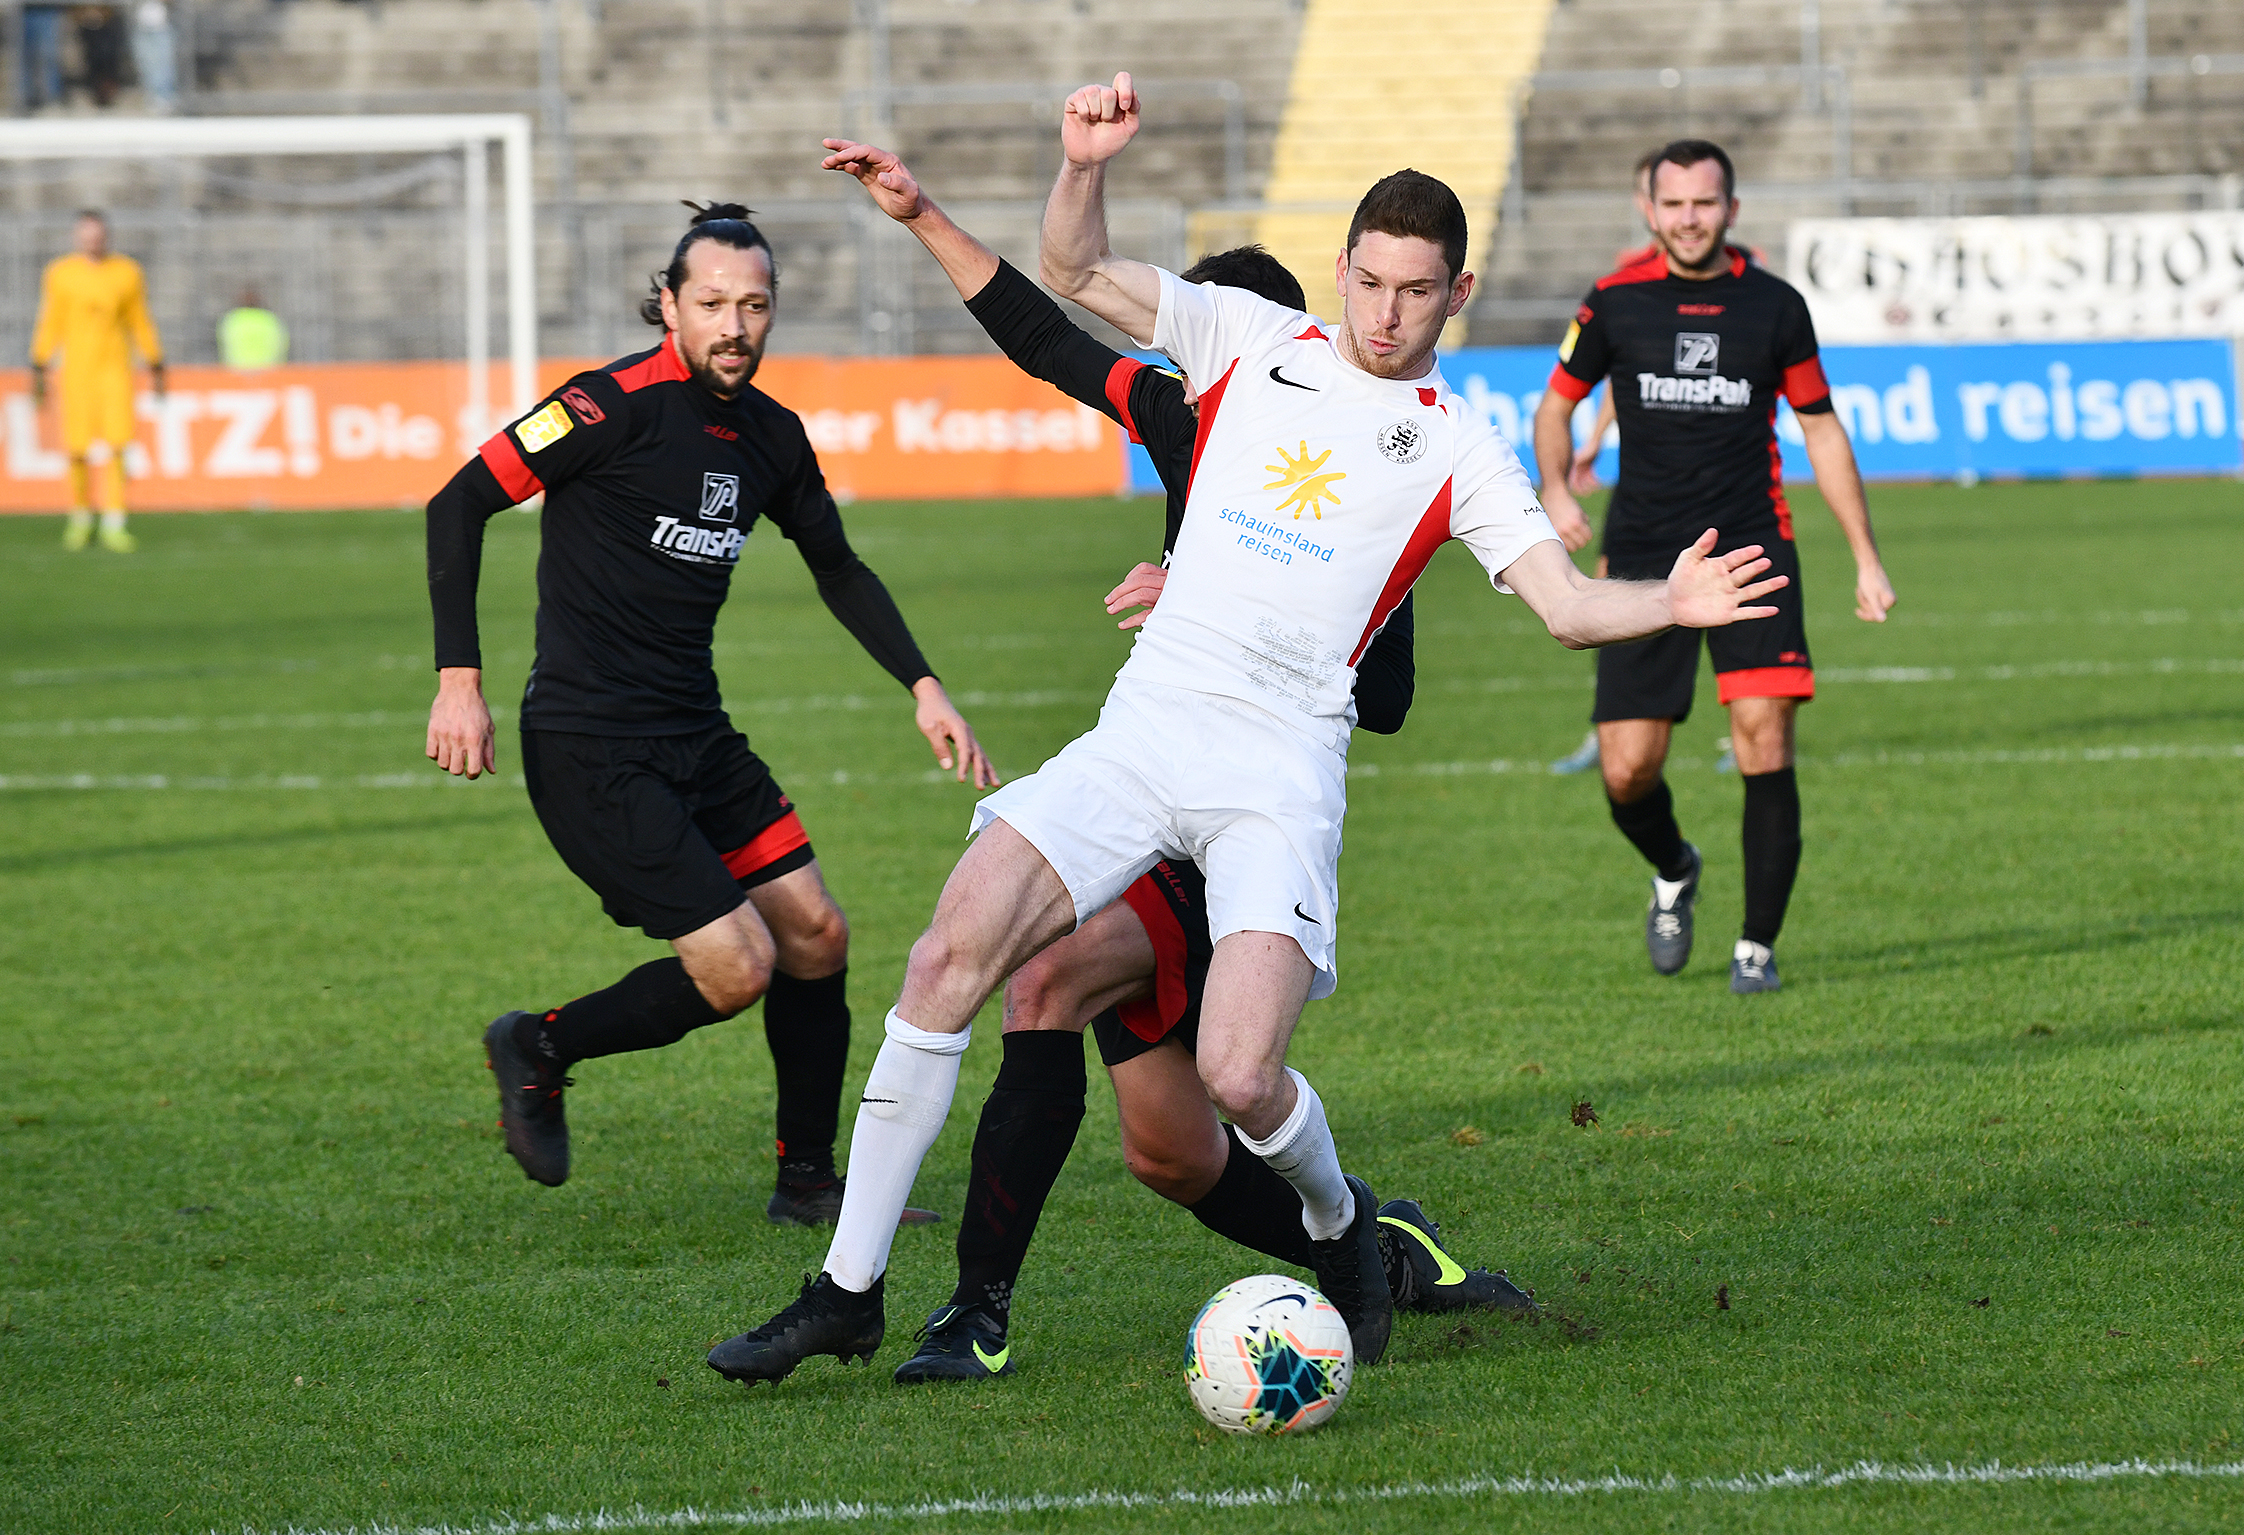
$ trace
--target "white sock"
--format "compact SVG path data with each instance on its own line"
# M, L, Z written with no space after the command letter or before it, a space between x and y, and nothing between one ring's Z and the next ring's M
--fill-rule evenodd
M90 531L93 525L94 515L89 509L72 509L67 515L67 524L71 529Z
M112 510L101 513L101 524L103 531L115 533L125 531L127 514L123 511Z
M921 1163L943 1125L955 1092L961 1056L970 1042L971 1026L955 1034L931 1033L912 1026L891 1009L885 1021L886 1036L867 1079L850 1143L847 1186L824 1268L840 1287L854 1293L865 1293L885 1271L897 1226Z
M1258 1141L1241 1131L1240 1142L1294 1187L1303 1201L1303 1226L1313 1240L1330 1240L1344 1233L1355 1217L1355 1201L1342 1173L1330 1128L1317 1093L1299 1072L1289 1067L1285 1069L1297 1088L1297 1103L1288 1118L1267 1140Z

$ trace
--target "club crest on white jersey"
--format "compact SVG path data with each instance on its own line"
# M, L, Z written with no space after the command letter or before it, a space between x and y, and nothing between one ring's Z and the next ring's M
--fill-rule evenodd
M701 520L731 524L736 520L739 492L739 477L735 474L712 472L704 473L699 514Z
M1392 463L1400 465L1416 463L1425 453L1430 434L1418 423L1406 418L1391 423L1380 429L1377 435L1377 445L1382 456Z

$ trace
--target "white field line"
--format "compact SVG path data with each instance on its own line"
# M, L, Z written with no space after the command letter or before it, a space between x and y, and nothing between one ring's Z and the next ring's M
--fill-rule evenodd
M218 716L154 716L0 722L0 739L58 739L117 735L416 728L426 725L425 711L375 711ZM1827 669L1816 673L1819 684L1887 684L2189 674L2244 675L2244 659L2160 659L2138 662L2070 661L1973 667L1884 667ZM789 713L891 711L901 706L898 697L852 694L742 700L733 705L745 720ZM1105 696L1092 690L1054 689L1005 692L976 691L959 694L954 701L964 708L1041 708L1097 704ZM1577 675L1446 680L1441 687L1451 692L1585 691L1595 682L1587 670ZM503 707L492 710L496 721L511 720L514 711Z
M0 774L0 792L77 790L310 791L465 788L467 782L431 768L425 771L348 775L107 775L91 773ZM2086 765L2159 761L2244 760L2244 743L2229 744L2161 744L2071 748L1852 753L1799 757L1800 764L1811 768L2026 765ZM1366 763L1350 765L1349 778L1475 776L1549 773L1546 760L1489 759L1392 765ZM917 773L885 774L837 770L800 781L845 786L953 785L953 773L931 768ZM1667 766L1677 770L1704 770L1712 764L1701 758L1672 758ZM498 786L523 787L520 775L489 774L484 781Z
M2134 1460L2054 1464L1894 1465L1865 1460L1834 1470L1816 1467L1724 1476L1637 1476L1617 1472L1598 1477L1484 1476L1437 1482L1414 1481L1359 1488L1319 1488L1297 1479L1286 1486L1144 1493L1094 1491L1075 1494L996 1495L896 1504L836 1501L802 1502L729 1510L692 1508L661 1512L638 1507L611 1512L427 1525L375 1523L328 1528L243 1528L242 1535L578 1535L582 1532L760 1528L788 1525L943 1519L984 1515L1011 1516L1105 1510L1222 1509L1486 1498L1569 1498L1615 1493L1752 1495L1881 1485L1906 1487L2096 1484L2145 1479L2244 1479L2244 1463Z

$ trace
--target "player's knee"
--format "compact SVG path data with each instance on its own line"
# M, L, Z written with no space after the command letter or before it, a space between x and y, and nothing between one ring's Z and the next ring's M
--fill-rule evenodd
M798 971L813 978L832 974L847 965L850 930L846 917L837 906L829 902L821 914L795 939L792 958Z
M730 953L720 963L703 965L691 972L697 987L712 1007L729 1019L760 1000L769 988L774 967L772 956L743 950Z
M1180 1157L1168 1148L1147 1148L1125 1140L1124 1151L1125 1163L1134 1178L1155 1193L1174 1202L1187 1203L1204 1194L1207 1181L1205 1170L1200 1168L1188 1157Z
M1049 958L1050 950L1027 961L1006 983L1004 1027L1009 1031L1065 1030L1072 1026L1078 1000L1061 964Z
M907 962L907 986L945 988L972 966L972 954L939 924L929 927L913 945Z
M1280 1098L1285 1079L1282 1067L1250 1059L1233 1061L1201 1061L1202 1080L1211 1101L1224 1116L1236 1124L1258 1124L1270 1117Z
M1641 799L1655 790L1661 781L1664 764L1656 760L1607 755L1600 763L1608 797L1616 803L1629 804Z

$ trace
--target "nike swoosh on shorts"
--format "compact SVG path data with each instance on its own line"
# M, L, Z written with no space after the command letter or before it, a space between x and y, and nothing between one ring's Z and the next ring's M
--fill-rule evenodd
M1294 914L1302 919L1315 925L1321 925L1318 919L1303 910L1298 900L1294 909Z

